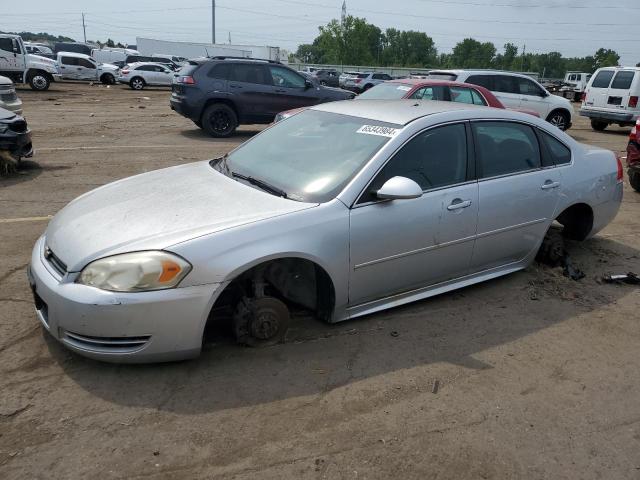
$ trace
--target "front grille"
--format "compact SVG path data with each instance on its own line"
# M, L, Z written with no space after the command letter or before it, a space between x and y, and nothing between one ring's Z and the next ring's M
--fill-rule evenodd
M48 246L45 246L44 252L44 256L48 263L63 277L67 272L67 265L58 257L54 253Z
M23 133L27 131L27 123L24 119L20 119L12 122L8 125L10 130L11 130L18 133Z
M143 348L151 339L150 335L145 336L127 337L100 337L83 335L67 331L63 331L63 338L64 342L74 347L84 350L100 353L132 353Z

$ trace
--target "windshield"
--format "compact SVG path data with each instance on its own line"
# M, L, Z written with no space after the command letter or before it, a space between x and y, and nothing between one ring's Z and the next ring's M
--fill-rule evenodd
M413 88L410 84L394 83L380 83L359 95L356 99L378 100L391 99L403 99Z
M225 158L212 161L212 166L218 170L241 181L251 179L246 182L275 194L279 191L291 199L304 202L321 203L333 199L379 149L386 144L401 126L362 118L311 110L306 110L274 125L235 150Z

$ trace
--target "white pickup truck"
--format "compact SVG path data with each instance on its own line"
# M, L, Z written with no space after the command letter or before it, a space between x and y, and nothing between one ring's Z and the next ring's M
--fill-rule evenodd
M119 73L118 67L114 65L106 63L99 63L91 57L84 54L72 52L58 52L57 57L57 63L61 77L65 80L80 80L99 81L105 84L111 85L116 83L116 79Z
M29 54L26 49L23 41L21 37L17 35L5 34L0 34L0 74L9 78L16 84L29 84L33 90L43 91L47 90L52 82L60 79L56 61L45 57Z

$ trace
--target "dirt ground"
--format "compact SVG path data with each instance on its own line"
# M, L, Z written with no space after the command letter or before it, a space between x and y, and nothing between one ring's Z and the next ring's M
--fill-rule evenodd
M46 93L20 90L37 152L19 174L0 181L0 479L168 478L299 479L640 479L640 288L599 284L601 274L640 272L640 197L625 184L625 199L616 221L591 241L569 245L573 260L587 275L578 283L562 276L561 270L535 265L517 274L393 310L333 326L306 320L295 326L285 344L265 349L247 349L224 339L208 346L200 359L174 364L127 366L98 363L72 354L44 334L35 315L25 271L35 239L45 230L47 219L73 198L102 184L137 173L221 155L261 128L245 127L231 140L215 141L168 108L168 90L133 91L122 86L56 84ZM614 127L596 134L580 116L570 133L580 141L622 152L629 130Z

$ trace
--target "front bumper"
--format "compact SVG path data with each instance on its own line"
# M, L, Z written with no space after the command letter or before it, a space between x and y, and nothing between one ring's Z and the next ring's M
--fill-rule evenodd
M33 156L33 148L31 138L31 131L27 129L25 132L15 132L10 130L0 134L0 150L8 150L12 157L18 159Z
M629 124L634 124L639 117L637 114L625 112L615 112L586 108L582 107L579 112L580 115L586 117L593 119L614 123Z
M74 283L77 273L71 273L61 276L44 257L44 236L34 245L29 272L29 281L34 294L37 316L45 329L66 347L84 356L103 361L127 363L142 363L181 360L198 356L201 350L204 328L213 302L222 289L220 283L148 292L130 293L110 292Z

